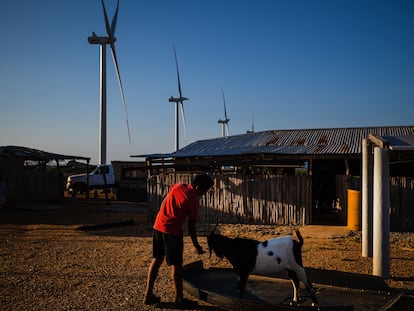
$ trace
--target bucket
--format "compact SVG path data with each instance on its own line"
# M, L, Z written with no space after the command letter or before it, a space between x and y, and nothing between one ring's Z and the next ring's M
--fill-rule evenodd
M360 191L356 190L348 189L348 211L347 223L347 227L349 230L356 231L360 231L361 229L361 218L360 213L361 215L360 201L361 203L360 196Z

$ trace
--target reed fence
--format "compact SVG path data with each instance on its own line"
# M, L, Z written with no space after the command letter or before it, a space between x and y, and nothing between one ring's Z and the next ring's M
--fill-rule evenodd
M305 176L246 175L214 175L214 187L200 201L199 222L212 223L218 221L225 223L296 225L306 224L308 220L306 209L310 208L310 176ZM148 215L150 219L154 218L164 197L172 184L179 182L190 183L195 175L191 174L172 174L168 175L154 175L148 178L147 186L149 206Z

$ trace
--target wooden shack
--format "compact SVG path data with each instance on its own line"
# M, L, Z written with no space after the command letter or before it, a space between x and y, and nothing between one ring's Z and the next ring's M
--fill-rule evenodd
M6 188L6 205L13 205L25 202L54 202L62 200L64 196L65 179L59 167L59 161L64 160L82 160L89 163L89 158L78 156L64 155L52 153L30 148L17 146L2 146L0 149L0 177Z
M337 128L321 129L278 130L250 133L221 138L210 139L197 141L173 153L145 155L148 172L148 181L147 190L151 208L150 215L155 215L161 201L167 192L170 185L176 182L190 182L195 173L208 172L215 179L215 186L202 201L201 217L207 222L219 219L228 222L256 223L286 225L315 224L338 225L347 225L348 207L348 189L360 191L362 141L370 134L385 136L399 136L414 135L414 126L396 126L390 127ZM393 197L398 197L401 191L414 191L412 184L414 173L413 158L408 157L403 159L398 155L392 155L390 174L394 185L404 185L404 190L398 186L392 187L396 191ZM401 210L412 209L412 202L405 202L400 206L393 206L391 218L401 216ZM414 218L411 225L414 230ZM399 223L396 219L390 223Z

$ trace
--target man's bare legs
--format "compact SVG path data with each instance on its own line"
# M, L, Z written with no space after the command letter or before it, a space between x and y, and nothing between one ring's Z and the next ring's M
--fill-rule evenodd
M183 291L183 269L182 265L172 265L171 268L172 277L174 285L175 295L175 301L179 306L190 307L194 307L198 306L198 302L190 300L186 298L184 298Z
M158 272L160 267L163 262L164 258L154 258L151 263L149 268L147 280L147 285L144 296L144 303L147 304L152 304L160 302L160 298L154 295L153 292L154 284L156 279L158 275Z
M182 301L183 299L183 279L182 266L174 265L172 265L171 268L172 277L174 285L175 295L175 301L178 303Z
M158 275L159 268L163 262L163 258L158 259L154 258L151 263L149 268L147 280L147 286L145 291L144 300L144 304L154 304L160 302L160 297L155 296L153 293L154 284ZM183 269L181 265L171 265L171 275L175 292L175 302L181 305L183 304L192 306L198 305L197 302L186 299L183 294Z

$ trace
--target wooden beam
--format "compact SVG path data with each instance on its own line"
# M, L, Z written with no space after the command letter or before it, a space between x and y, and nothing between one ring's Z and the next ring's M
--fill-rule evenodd
M382 137L371 133L368 136L368 140L372 142L379 147L388 149L389 147L389 142Z

